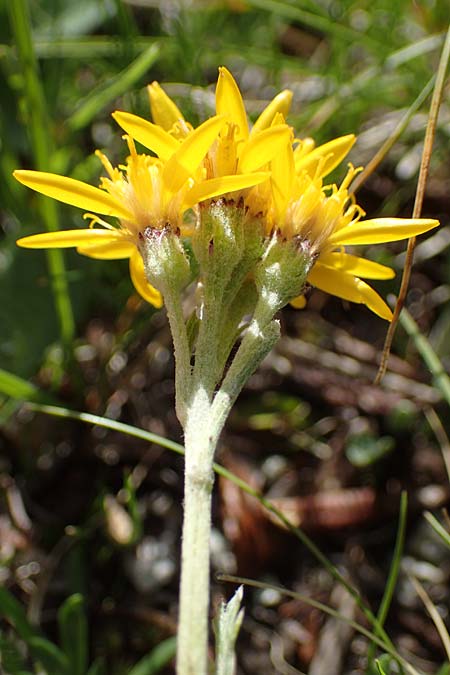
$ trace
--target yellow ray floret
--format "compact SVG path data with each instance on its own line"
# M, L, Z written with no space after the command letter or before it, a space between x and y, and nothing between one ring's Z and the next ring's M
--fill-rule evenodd
M274 97L274 98L261 113L251 130L251 135L270 127L276 115L280 113L285 120L289 112L293 96L292 91L288 90L284 90Z
M127 138L130 154L125 167L115 169L103 153L96 152L105 167L108 176L101 179L101 187L97 188L71 178L42 172L28 171L17 171L13 174L22 183L47 196L97 214L119 218L118 225L111 225L96 215L89 215L93 224L102 226L87 229L45 233L19 239L18 246L30 248L61 248L76 247L79 253L93 258L106 259L130 258L130 276L137 291L146 299L156 306L161 306L161 296L146 280L143 266L139 262L139 249L140 238L147 228L163 228L169 222L175 231L183 227L183 213L189 200L187 196L195 183L193 178L203 157L219 132L224 121L216 116L203 124L181 143L155 125L156 130L154 136L163 148L166 161L137 153L132 139ZM220 186L209 185L204 188L208 195L215 195ZM202 191L197 189L197 198L201 199ZM256 179L265 180L257 175Z
M373 244L384 243L406 239L413 237L428 231L439 225L439 222L433 219L413 219L391 218L379 218L363 221L353 222L340 229L339 229L329 235L328 243L335 246L344 244L348 245Z
M351 166L340 186L323 184L323 178L347 153L353 144L354 136L347 136L325 144L314 150L309 146L298 159L291 145L287 145L271 162L272 176L273 209L270 227L287 239L297 238L316 260L308 277L310 283L327 292L347 300L364 304L384 319L390 320L392 315L387 305L369 285L360 278L375 279L388 279L394 277L394 272L386 266L346 253L343 246L385 243L410 238L434 228L439 224L437 220L423 219L381 218L362 221L364 213L347 190L358 170ZM298 306L305 301L296 297L292 303Z
M247 142L249 135L249 127L244 103L238 86L231 74L225 67L219 67L219 75L216 88L216 110L217 114L228 114L232 122L236 128L235 138L238 143L242 141Z
M121 218L130 218L130 212L122 203L106 192L77 180L63 176L42 172L23 170L17 170L12 174L20 183L56 200L90 211L94 211L99 214Z
M182 123L185 122L184 117L176 105L165 92L161 87L158 82L154 82L147 87L149 97L150 107L154 123L166 131L169 132Z
M349 301L366 305L370 309L380 317L389 321L392 319L392 312L379 295L367 284L359 278L336 269L327 268L323 266L318 261L311 271L308 278L311 284L328 293Z
M322 178L328 175L335 168L339 165L349 152L356 140L355 135L351 134L337 138L307 152L305 145L299 145L294 151L295 170L298 175L305 170L312 177L316 175L319 169Z
M382 280L391 279L395 276L395 272L390 267L353 255L349 254L344 251L336 251L338 252L323 253L320 257L320 262L321 266L338 270L350 274L368 279L375 279Z
M224 66L220 70L216 88L216 114L226 119L226 123L208 152L203 163L206 178L211 181L226 177L225 183L230 193L246 190L243 194L245 199L248 195L248 188L252 187L250 175L261 172L291 138L291 131L284 121L292 100L292 92L285 90L276 96L262 112L254 126L250 129L244 103L238 86L230 72ZM167 133L179 140L192 134L190 125L184 120L175 104L157 84L153 83L149 88L150 103L154 121L162 126ZM154 126L149 122L125 113L116 113L115 118L127 132L162 158L163 150L160 139L155 137ZM257 191L247 202L248 207L254 206L257 211L266 211L268 207L265 198L271 194L266 191ZM254 187L261 182L255 177ZM248 179L242 180L242 175L248 175ZM230 177L237 176L235 183ZM234 194L235 199L239 199L240 195Z
M27 236L17 240L17 244L24 248L36 249L47 248L61 248L82 247L91 245L99 245L108 247L112 247L117 243L123 244L123 237L120 231L96 228L81 230L69 230L53 232L49 232Z

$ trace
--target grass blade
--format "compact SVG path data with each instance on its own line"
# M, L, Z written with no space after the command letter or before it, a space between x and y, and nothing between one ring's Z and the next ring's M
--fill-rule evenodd
M37 636L34 629L28 621L24 610L22 606L10 592L5 588L0 587L0 614L12 624L19 635L25 642L29 642L31 638Z
M247 4L253 7L272 12L277 16L293 21L297 21L309 27L344 40L351 43L358 41L362 41L373 46L379 47L382 44L367 35L337 22L330 16L319 15L315 12L309 11L300 7L288 4L279 0L246 0Z
M69 664L69 669L70 675L85 675L87 669L88 661L87 647L88 641L88 630L86 617L84 607L84 598L79 594L74 594L65 601L58 612L58 620L60 635L60 642Z
M216 577L222 581L250 586L255 588L275 590L284 595L304 603L332 617L340 620L350 625L353 629L374 642L394 659L403 666L410 675L420 675L417 670L402 657L392 645L385 642L375 634L354 620L342 615L336 610L324 604L309 597L279 586L246 578L225 574L220 574Z
M24 96L27 106L30 139L33 151L35 165L37 169L45 171L50 169L51 141L48 116L44 92L42 87L35 55L27 0L16 0L7 4L10 20L24 79ZM68 284L62 251L58 249L53 249L46 252L53 295L59 320L62 342L67 348L72 344L75 328L73 314L68 288ZM58 230L58 215L56 203L51 200L39 198L39 209L41 217L48 231Z
M417 324L407 310L404 307L400 315L400 323L406 332L413 340L416 348L426 365L430 370L432 374L435 386L439 389L446 402L450 405L450 378L444 368L440 360L426 336L421 333Z
M439 612L421 583L414 577L410 576L410 580L423 603L433 622L438 632L440 637L449 661L450 661L450 636L443 620Z
M404 548L406 527L407 511L407 493L402 491L400 505L399 518L396 541L391 565L382 600L377 615L378 622L383 626L386 620L388 612L390 607L400 571L401 560ZM369 664L373 661L375 654L375 645L373 642L368 651L367 659Z
M34 657L44 668L47 675L64 675L69 672L68 668L69 664L67 657L57 646L48 640L37 636L35 636L29 640L29 648Z
M450 482L450 441L442 423L433 407L423 409L430 427L433 431L438 442L439 443L449 482Z
M434 515L429 512L425 512L424 516L427 521L436 533L441 539L444 543L450 550L450 534L442 525L437 519Z
M10 675L32 675L32 673L27 672L25 669L26 664L25 663L26 659L20 648L14 641L14 636L0 633L0 653L1 663L5 671Z
M432 76L415 100L408 109L390 136L386 140L372 158L366 165L363 170L352 183L349 190L350 194L356 193L359 188L377 168L408 126L411 120L421 107L432 91L435 81L435 76Z
M95 91L88 97L80 108L69 118L68 123L69 127L73 130L79 130L86 126L96 115L116 98L134 86L137 82L156 61L159 55L160 50L158 44L155 43L146 48L132 63L105 86L99 90Z
M139 661L132 669L129 673L129 675L155 675L159 672L174 658L176 651L176 637L170 637L162 642L153 649L152 652Z
M418 219L421 215L423 202L431 158L431 154L435 135L439 111L444 91L445 78L450 58L450 26L449 26L442 51L437 73L435 86L431 103L429 117L426 131L419 175L412 217ZM387 332L379 369L374 383L379 385L387 369L387 363L395 332L405 301L410 279L416 241L416 237L409 238L401 284L392 320Z
M51 397L34 385L26 380L16 375L0 369L0 392L11 398L15 399L45 403L51 403Z

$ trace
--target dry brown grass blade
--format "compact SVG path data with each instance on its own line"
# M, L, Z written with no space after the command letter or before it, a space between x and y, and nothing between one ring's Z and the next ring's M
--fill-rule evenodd
M432 600L420 582L414 577L408 575L410 580L414 587L416 592L420 598L432 620L440 637L449 661L450 661L450 637L444 622Z
M442 97L446 73L450 56L450 26L449 26L440 59L435 86L432 98L429 117L425 137L424 146L412 218L419 218L421 214L426 183L428 176L430 162L440 105ZM416 238L409 239L400 289L393 315L386 337L379 369L375 381L375 385L380 383L387 369L387 364L398 320L405 301L410 279Z
M450 483L450 441L447 435L444 427L439 417L433 407L426 407L424 411L426 418L440 445L443 458L449 481Z

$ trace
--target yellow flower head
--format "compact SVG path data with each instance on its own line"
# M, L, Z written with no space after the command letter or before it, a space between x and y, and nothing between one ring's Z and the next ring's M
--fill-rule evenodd
M237 84L229 71L222 66L219 71L216 93L216 114L225 120L224 126L208 150L200 168L202 175L192 193L192 198L206 200L208 192L212 198L218 194L232 197L238 202L242 190L248 198L248 189L268 181L269 176L268 167L269 163L291 138L291 131L284 121L273 124L278 114L287 114L293 94L286 90L277 95L261 114L252 129L249 128L245 106ZM162 134L172 142L185 142L193 132L192 127L184 118L176 105L156 82L148 86L151 109L154 123L132 114L119 112L114 115L115 119L129 135L163 159L167 146L161 142ZM260 199L254 207L255 211L265 211L270 203L262 205ZM253 206L249 198L247 206Z
M249 214L263 214L268 238L274 233L283 240L295 241L315 264L307 277L311 284L341 298L364 304L383 318L390 320L391 312L382 299L363 279L388 279L394 275L392 269L346 252L345 246L388 242L411 237L437 226L436 220L384 218L363 221L364 212L349 194L349 186L357 170L351 166L341 185L324 185L324 178L343 160L355 141L354 135L343 136L316 148L312 139L293 139L292 131L284 122L293 95L287 89L276 96L250 129L243 100L236 82L226 68L220 68L216 91L216 115L195 129L186 121L176 105L156 82L148 88L154 123L132 114L118 111L112 115L125 131L130 154L125 165L114 168L103 153L97 152L108 174L97 188L67 177L35 171L17 171L13 173L19 181L43 194L85 210L91 221L91 228L38 234L20 239L17 244L26 248L76 247L79 253L95 258L108 259L127 258L130 262L130 274L137 291L156 307L162 304L161 294L147 282L139 246L148 228L159 231L169 227L175 234L191 235L182 217L187 210L206 200L222 197L238 202L243 198ZM140 142L156 156L137 153L134 141ZM117 218L115 225L107 222L99 216ZM293 298L292 304L301 306L303 298Z
M223 119L217 116L210 119L199 127L180 143L160 128L159 132L160 144L164 149L164 160L137 153L132 139L127 137L130 154L125 167L114 168L103 153L96 151L109 176L101 179L101 187L97 188L71 178L42 172L17 170L13 173L17 180L43 194L88 211L86 216L92 220L90 229L52 232L29 236L18 240L18 245L27 248L57 248L76 247L79 253L98 259L130 259L130 275L137 291L148 301L157 307L162 305L161 294L147 282L142 259L139 250L140 239L148 228L159 230L169 224L174 232L183 227L182 215L187 208L195 205L204 196L198 188L193 196L194 176L206 152L223 125ZM112 225L98 216L103 215L118 218L118 225ZM206 190L206 197L212 196L211 190Z
M346 300L364 304L384 319L391 320L392 316L391 310L377 293L363 279L389 279L395 275L393 269L345 252L345 245L353 245L384 243L413 237L439 225L437 220L423 219L382 218L367 220L360 220L366 214L349 193L350 183L359 170L350 165L346 176L340 185L323 185L323 178L337 166L353 145L354 139L352 135L336 139L317 148L286 145L283 151L272 162L273 204L269 228L288 240L296 240L303 249L308 251L316 261L307 278L311 284L331 294ZM292 304L299 307L305 305L302 297L292 299Z

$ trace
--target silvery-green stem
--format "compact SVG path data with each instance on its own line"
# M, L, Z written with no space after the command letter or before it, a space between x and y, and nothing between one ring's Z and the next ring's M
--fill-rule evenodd
M177 675L206 675L207 667L209 584L210 553L209 548L211 521L211 495L213 484L213 474L212 467L217 441L233 404L249 376L253 373L279 336L279 322L273 321L262 330L247 333L222 385L211 402L211 392L200 386L193 393L191 402L187 409L185 433L185 490L179 623L178 632Z
M190 266L178 234L168 226L160 230L147 228L143 234L140 243L140 248L148 281L162 293L171 330L174 347L175 361L176 409L179 422L184 425L187 405L190 393L190 348L182 306L182 292L190 279Z
M250 325L232 362L220 388L215 397L211 409L212 423L220 427L224 425L234 403L247 381L270 351L280 335L280 329L278 321L273 320L261 329L254 319Z
M210 397L204 388L200 387L193 394L191 402L187 409L185 432L185 486L179 614L177 644L177 675L206 675L208 655L208 617L210 577L211 495L213 484L213 474L212 467L215 446L220 430L211 428L209 423L210 415Z
M186 409L190 395L191 379L190 350L185 321L184 319L181 299L181 295L178 291L168 288L163 295L173 341L175 360L175 382L176 410L177 416L182 426L184 426L186 418Z
M213 460L218 439L233 404L248 379L268 353L279 336L279 323L272 318L282 306L301 292L307 273L313 262L302 241L287 242L274 235L261 253L260 231L257 226L251 238L245 235L245 209L230 200L218 200L203 211L193 244L203 286L202 303L195 352L195 364L191 369L189 341L181 304L181 291L190 280L190 267L178 234L167 227L160 231L147 230L142 238L141 247L148 281L163 293L174 342L176 365L177 413L185 433L185 486L179 619L177 645L177 675L208 675L208 626L210 582L211 497L213 486ZM250 308L254 315L222 382L225 362L241 320ZM254 264L253 274L246 280L247 256ZM245 252L245 244L251 242L253 250Z

